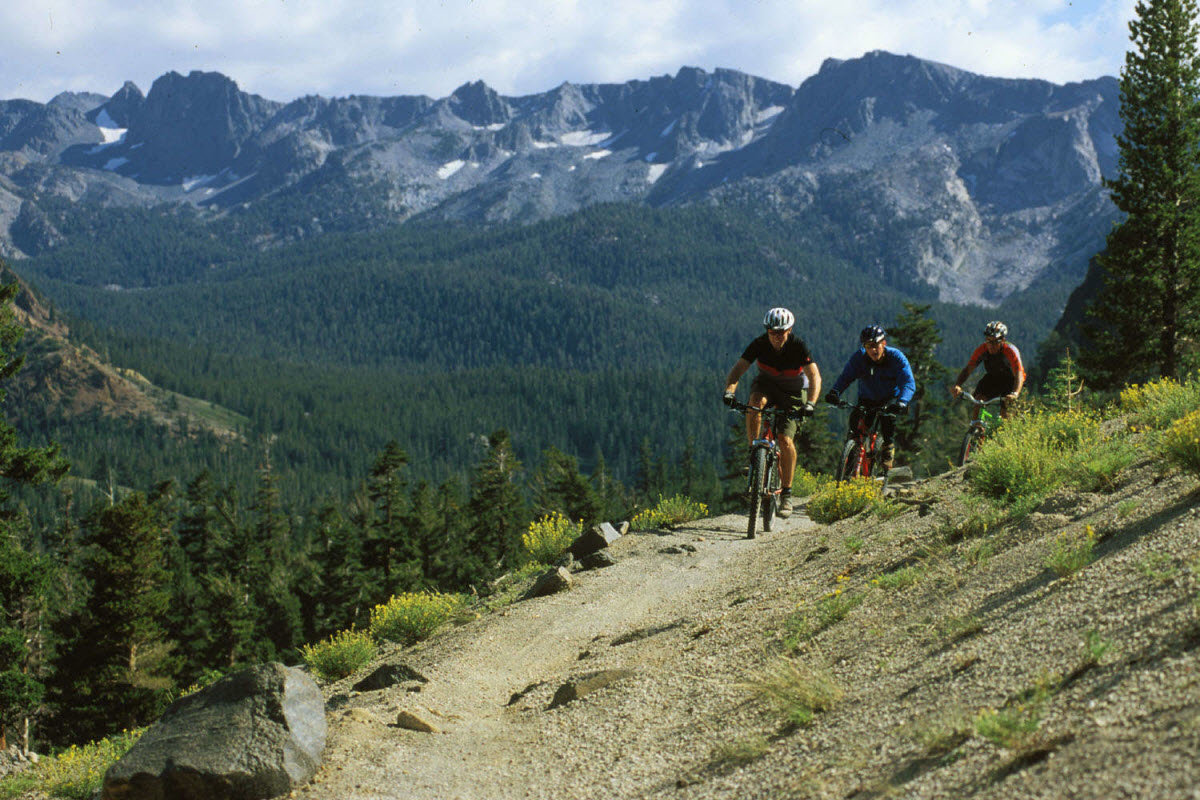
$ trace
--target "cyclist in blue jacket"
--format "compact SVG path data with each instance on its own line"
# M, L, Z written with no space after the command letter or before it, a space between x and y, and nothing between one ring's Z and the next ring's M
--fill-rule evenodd
M915 392L915 382L909 362L900 350L887 346L886 333L879 325L872 325L863 329L860 335L861 348L852 355L825 400L832 404L838 403L841 395L853 381L858 380L858 405L852 413L849 422L849 434L854 435L861 420L870 426L874 416L881 409L898 416L905 413ZM882 436L881 461L884 470L891 469L894 462L896 416L884 416L879 424Z

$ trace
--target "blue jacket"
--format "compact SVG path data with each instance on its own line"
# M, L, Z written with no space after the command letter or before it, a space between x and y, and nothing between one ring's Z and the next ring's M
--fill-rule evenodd
M873 362L861 348L852 355L832 388L840 395L855 380L859 380L858 400L879 403L886 402L894 399L909 404L915 392L915 383L909 362L904 354L898 349L888 346L880 363Z

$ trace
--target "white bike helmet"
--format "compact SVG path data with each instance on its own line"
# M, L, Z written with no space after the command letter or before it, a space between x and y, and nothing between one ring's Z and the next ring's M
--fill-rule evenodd
M768 331L778 331L791 329L794 325L795 319L794 315L788 309L781 307L777 307L769 310L764 317L763 324Z
M1002 340L1006 338L1007 332L1007 326L1003 323L999 321L992 321L987 324L984 332L985 338L995 340Z

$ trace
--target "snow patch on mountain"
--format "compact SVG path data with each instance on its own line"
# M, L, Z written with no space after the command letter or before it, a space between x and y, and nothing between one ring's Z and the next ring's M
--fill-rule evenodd
M559 136L559 140L564 146L586 147L597 146L607 141L612 138L611 132L605 131L572 131Z
M458 172L466 165L465 161L460 159L448 162L439 167L437 171L437 175L440 179L445 180L449 178Z

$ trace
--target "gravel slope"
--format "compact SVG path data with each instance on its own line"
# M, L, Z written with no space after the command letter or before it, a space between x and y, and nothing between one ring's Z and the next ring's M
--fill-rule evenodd
M914 486L901 498L904 512L891 519L857 518L822 527L797 514L773 533L752 541L742 539L743 517L712 518L666 534L630 534L614 544L615 567L577 574L571 592L512 604L412 648L387 652L379 661L406 664L430 679L415 693L402 686L376 692L350 693L354 678L328 688L330 728L325 764L314 782L294 794L305 798L872 798L877 797L1200 798L1200 493L1196 480L1143 463L1130 470L1109 495L1056 495L1019 522L963 530L980 509L962 494L962 471ZM843 694L829 709L800 726L762 698L752 687L783 665L830 675ZM1044 564L1062 532L1078 536L1087 524L1096 532L1095 561L1073 576L1061 579ZM551 709L557 689L570 678L603 670L629 670L611 685ZM1022 721L1027 729L997 743L981 734L979 718ZM410 711L439 729L423 734L394 724L400 711Z

